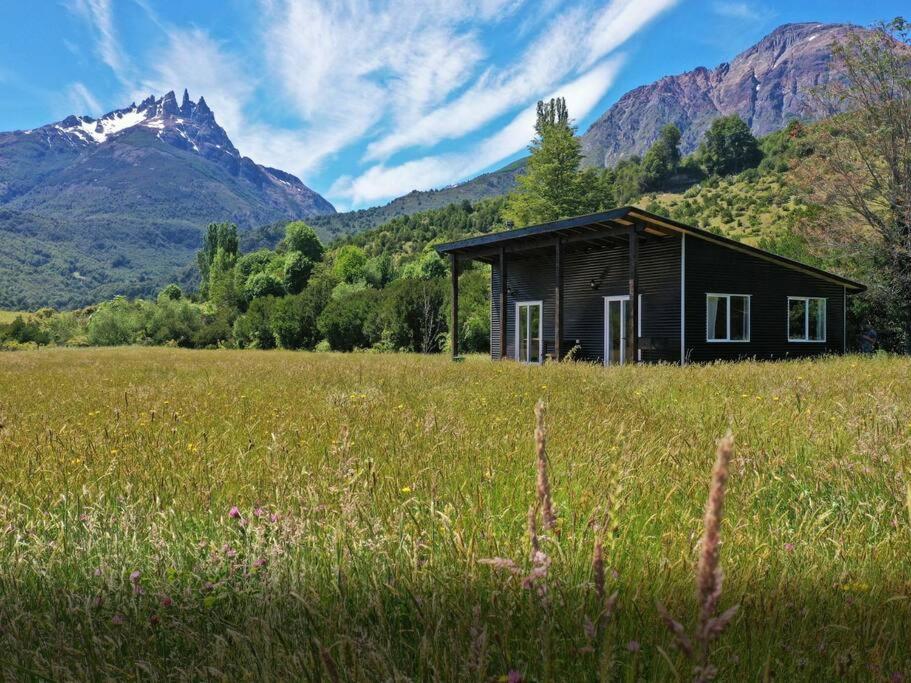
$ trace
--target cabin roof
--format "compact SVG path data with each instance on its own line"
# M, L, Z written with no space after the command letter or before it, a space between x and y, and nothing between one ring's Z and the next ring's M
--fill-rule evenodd
M864 284L798 261L692 226L630 206L626 206L599 213L563 219L557 221L483 235L438 245L434 248L441 254L452 254L471 259L493 262L502 247L508 251L518 247L544 247L558 240L592 242L614 239L633 228L645 234L662 237L686 234L738 251L748 253L791 269L800 271L844 286L852 292L861 292L867 289Z

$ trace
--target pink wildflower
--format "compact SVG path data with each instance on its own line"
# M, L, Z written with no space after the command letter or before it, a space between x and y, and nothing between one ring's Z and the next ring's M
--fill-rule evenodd
M125 617L120 614L116 614L111 617L111 622L116 625L122 625L125 621Z
M173 605L173 601L171 597L166 595L161 598L160 604L164 607L170 607Z
M229 511L229 517L235 519L240 518L241 514L238 507L236 506L232 506Z

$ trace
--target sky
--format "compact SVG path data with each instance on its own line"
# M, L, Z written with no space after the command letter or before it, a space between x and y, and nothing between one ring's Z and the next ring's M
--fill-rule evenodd
M173 89L179 97L185 87L194 101L202 94L240 152L257 162L292 172L342 210L378 205L415 189L439 188L500 167L525 154L533 131L535 102L562 95L581 133L626 91L666 75L728 61L783 22L849 22L864 25L910 12L905 0L605 0L336 0L34 0L28 3L0 0L0 130L30 129L74 114L97 116Z

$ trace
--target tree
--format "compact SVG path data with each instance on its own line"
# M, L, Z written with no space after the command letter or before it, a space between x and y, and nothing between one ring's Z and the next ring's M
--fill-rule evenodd
M709 175L730 175L758 165L763 157L758 142L747 125L737 114L715 119L706 133L699 152L704 168Z
M863 248L872 246L872 256L880 271L876 284L867 296L881 299L880 310L894 311L887 323L895 333L893 348L911 352L911 49L908 45L911 27L905 20L898 18L891 22L877 24L872 32L853 32L847 40L833 48L833 55L843 68L845 78L817 91L818 104L830 107L831 112L848 111L823 125L818 142L818 162L805 165L805 183L820 201L857 218L870 228L875 238L871 246L864 233L853 225L846 240Z
M428 245L418 258L406 264L402 270L402 277L420 280L428 280L445 277L448 272L448 266L432 246Z
M354 283L365 279L366 275L367 256L362 248L352 245L345 245L335 252L333 264L333 272L336 277L343 282Z
M681 136L680 130L673 124L667 124L661 129L659 136L646 153L641 163L641 183L643 191L649 191L661 189L669 177L673 175L678 169L681 157L679 147Z
M342 298L330 300L318 318L317 325L320 332L334 350L350 351L356 348L369 348L379 337L377 316L379 304L379 291L367 289Z
M182 299L183 293L179 285L172 283L162 289L157 296L158 301L172 300L173 301Z
M275 301L271 316L271 328L276 342L283 348L292 349L307 348L312 349L321 339L317 321L328 299L326 292L320 291L318 287L308 288L298 295L284 297Z
M285 294L284 288L281 282L273 275L264 272L252 275L248 280L244 289L244 293L248 301L259 298L272 296L273 297L281 296Z
M315 231L303 221L295 221L287 224L285 232L284 244L289 251L296 251L301 253L313 263L321 261L324 254L324 247Z
M275 348L275 338L272 330L271 319L271 314L275 299L271 297L264 297L252 300L245 314L241 316L235 321L233 329L234 337L237 344L242 347L248 347L264 349Z
M443 279L421 279L403 278L393 282L383 291L384 297L380 315L384 339L388 339L394 348L425 353L439 351L441 338L446 328L446 287Z
M537 105L537 120L535 126L535 137L529 148L531 153L525 171L518 178L518 189L509 195L504 213L505 217L517 225L525 225L556 220L565 217L585 213L584 194L578 168L582 159L581 143L575 136L575 127L571 124L564 99L559 97L548 102L539 101Z
M213 223L208 225L203 240L203 246L197 255L197 264L201 278L200 294L203 298L207 298L210 281L210 270L220 249L230 261L236 260L238 252L238 238L236 225L225 223Z
M300 251L292 251L285 255L282 284L287 292L291 294L296 294L302 291L306 285L312 273L314 266L314 262Z
M208 277L207 298L219 309L233 314L239 303L239 299L235 280L234 269L236 258L236 251L232 253L218 246L215 256L208 269Z

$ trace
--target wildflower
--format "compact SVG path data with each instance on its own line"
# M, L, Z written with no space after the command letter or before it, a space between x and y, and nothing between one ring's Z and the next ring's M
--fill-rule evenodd
M130 575L129 579L132 585L134 595L139 595L143 593L143 589L140 585L141 573L139 570L134 570Z
M171 597L166 595L161 598L160 602L161 606L166 607L170 607L173 605L173 601Z
M125 621L125 617L120 614L114 614L111 619L112 624L117 625L122 625Z
M156 614L152 614L149 618L149 622L152 627L157 626L160 622L160 617Z
M407 494L411 492L412 490L409 486L405 486L401 488L401 492Z
M259 518L264 516L265 515L265 511L260 507L256 507L253 512L254 516L255 516Z
M794 547L795 547L793 543L788 542L784 544L784 548L786 552L790 553L794 551Z
M279 520L279 516L275 513L270 513L269 518L270 522L275 523Z
M636 653L640 651L641 647L639 642L635 640L631 640L627 645L627 649L631 652Z
M235 505L230 508L229 513L229 517L235 519L240 518L241 514L238 507Z
M269 561L265 558L257 558L253 563L253 567L256 569L260 569L266 566Z

